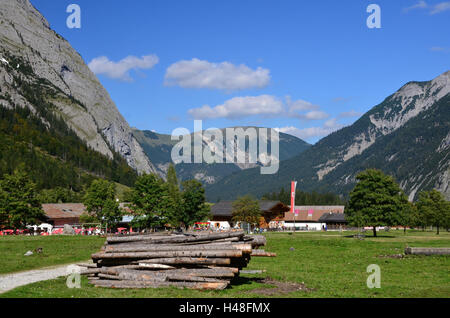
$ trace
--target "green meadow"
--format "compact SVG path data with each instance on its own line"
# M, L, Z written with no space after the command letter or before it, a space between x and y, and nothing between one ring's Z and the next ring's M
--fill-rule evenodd
M88 284L87 279L82 277L81 289L68 289L64 278L24 286L3 294L0 297L79 297L83 298L104 297L175 297L198 298L206 297L247 298L289 297L293 298L314 297L361 297L365 298L406 297L429 297L448 298L450 294L450 258L446 256L399 256L407 246L416 247L450 247L450 233L446 232L437 235L433 232L426 232L410 230L405 234L400 230L392 230L388 232L380 232L378 237L369 236L361 240L353 237L354 232L278 233L268 233L266 250L277 253L277 257L271 258L253 257L247 269L266 271L261 274L243 274L233 282L231 286L223 291L200 291L170 288L156 289L112 289L96 288ZM102 245L102 239L83 237L51 237L47 240L37 239L41 244L48 243L48 253L46 257L39 256L22 261L24 257L19 255L25 253L29 246L35 246L32 237L24 240L0 239L0 249L2 256L6 250L15 254L16 261L20 260L22 269L86 259ZM370 274L366 268L371 264L379 265L381 273L381 288L368 288L366 282ZM15 255L10 255L10 261L1 260L0 267L5 273L4 262L11 272L15 270L11 263Z

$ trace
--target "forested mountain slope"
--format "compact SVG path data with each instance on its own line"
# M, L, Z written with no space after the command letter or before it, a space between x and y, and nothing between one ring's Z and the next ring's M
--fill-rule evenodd
M366 168L378 168L394 176L412 200L419 191L432 188L440 189L446 196L450 197L449 181L450 177L450 123L449 119L450 111L449 97L450 87L450 72L448 71L431 81L423 82L410 82L368 112L352 125L344 128L324 138L309 149L297 156L281 163L279 172L275 175L260 175L257 168L235 173L206 188L209 200L234 198L245 193L250 193L258 196L271 191L276 191L283 187L287 188L292 180L298 181L298 188L304 191L316 190L322 192L332 191L338 194L347 195L355 183L355 175Z

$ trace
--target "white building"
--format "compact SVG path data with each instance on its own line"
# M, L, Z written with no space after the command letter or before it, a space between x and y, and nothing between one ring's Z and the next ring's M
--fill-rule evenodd
M294 211L298 212L296 213L286 212L283 222L280 222L279 226L283 227L286 229L294 229L294 227L299 230L319 231L327 228L327 223L320 220L323 215L330 214L337 214L344 213L344 206L295 206Z

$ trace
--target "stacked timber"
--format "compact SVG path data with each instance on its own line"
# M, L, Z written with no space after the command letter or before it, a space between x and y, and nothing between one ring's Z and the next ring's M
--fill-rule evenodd
M277 255L258 249L266 244L266 238L260 235L248 236L241 230L222 232L202 232L178 234L159 234L109 236L100 252L92 255L93 264L84 266L87 268L81 273L88 276L90 283L98 287L121 288L155 288L171 286L183 288L217 290L221 290L227 287L233 278L239 275L239 271L247 266L252 256L273 257Z

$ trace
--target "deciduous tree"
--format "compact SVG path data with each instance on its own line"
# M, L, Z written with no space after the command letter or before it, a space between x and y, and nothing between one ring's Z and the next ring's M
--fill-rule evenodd
M450 202L446 201L441 193L434 189L430 191L423 191L419 194L419 198L417 202L417 207L426 225L434 225L437 229L437 234L439 234L440 227L448 228L450 220Z
M171 225L175 226L179 226L182 221L183 215L182 195L180 189L180 185L176 173L175 166L172 164L170 164L167 174L167 182L168 192L171 199L174 205L173 213L170 217L170 221Z
M405 195L398 185L391 176L385 175L382 171L374 169L369 169L358 174L356 178L359 181L350 194L350 199L345 213L350 224L358 223L363 225L372 227L374 235L376 237L376 227L381 226L386 226L397 225L401 211L407 206L407 199Z
M200 181L194 180L189 180L182 183L182 188L183 190L181 195L182 199L182 207L181 216L179 220L183 223L186 228L192 225L196 222L204 221L209 215L210 211L210 207L206 202L205 191Z
M22 229L29 225L33 225L39 222L45 221L46 217L42 209L41 204L38 199L38 194L36 190L36 186L30 179L26 173L19 169L15 171L12 175L6 174L0 181L0 224L16 229Z
M93 181L87 191L83 202L86 207L87 211L97 219L106 223L107 227L112 227L118 223L122 216L122 212L116 199L115 184L101 179Z
M167 185L161 178L154 174L146 174L139 177L136 182L131 194L131 202L130 209L135 213L135 218L132 223L134 227L145 228L155 228L163 226L170 221L171 214L173 216L174 203L169 194L169 190Z
M235 201L233 202L232 207L232 220L236 222L245 222L253 225L258 224L261 216L261 212L258 201L254 199L249 195L244 196L240 197Z

